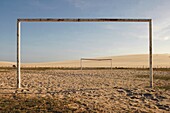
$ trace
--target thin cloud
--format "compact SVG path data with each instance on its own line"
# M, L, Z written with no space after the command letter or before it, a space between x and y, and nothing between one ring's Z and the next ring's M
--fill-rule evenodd
M170 26L169 22L167 22L161 25L156 25L154 26L158 29L154 29L154 28L153 26L154 32L153 31L154 36L154 39L159 40L165 41L170 40Z
M140 26L136 25L126 25L119 27L121 26L113 25L105 25L104 24L103 29L117 32L122 36L125 37L130 37L140 39L147 39L148 37L148 35L146 34L148 34L146 30L147 26L145 25L138 25Z
M107 11L107 8L112 7L114 7L117 5L115 3L114 6L113 5L113 3L112 1L111 4L110 3L110 2L107 2L99 0L66 0L76 8L83 10L92 10L90 11L94 10L93 11L95 10L95 13L101 12L99 11L101 10L105 11L103 9L105 8ZM111 5L112 4L112 6L109 5Z
M170 40L170 37L168 36L155 35L154 37L153 35L153 39L156 40L165 41Z
M169 6L170 1L164 2L158 1L156 2L160 2L155 5L154 6L152 10L150 10L144 11L144 15L150 16L153 20L153 39L156 40L165 41L170 40L170 23L169 25L170 21L170 17Z
M169 37L165 37L162 39L167 40L169 40L170 38Z
M118 30L118 28L117 28L112 25L104 25L103 28L107 30Z
M89 2L86 1L88 0L67 0L77 8L84 9L90 6Z
M122 33L123 31L123 34L120 35L126 34L124 35L127 36L140 39L147 39L149 35L148 36L149 31L148 26L144 25L145 26L140 25L128 26L121 28L123 27L118 27L115 25L105 25L104 24L103 29L113 31L120 32ZM170 23L169 25L167 21L166 24L161 25L163 26L155 25L153 23L153 40L157 40L164 41L170 40ZM135 32L130 32L133 31Z
M168 25L164 26L166 27L161 28L160 32L169 32L170 30L170 24Z
M47 10L52 10L56 9L56 5L55 4L51 5L52 4L48 5L48 4L43 2L39 0L32 0L34 1L30 2L30 5L37 8Z

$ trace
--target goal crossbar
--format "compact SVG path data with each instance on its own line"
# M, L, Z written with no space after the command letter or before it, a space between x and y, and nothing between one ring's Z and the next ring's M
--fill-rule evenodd
M81 60L94 60L98 61L107 60L113 60L111 59L100 59L88 58L81 58Z
M149 62L150 78L150 86L152 89L153 85L153 70L152 53L152 19L130 19L124 18L126 19L119 18L121 19L109 18L75 18L77 19L71 18L21 18L17 19L17 88L21 88L21 58L20 49L21 35L20 31L21 27L20 24L23 22L144 22L149 23Z
M38 18L34 19L28 18L30 19L18 19L19 22L149 22L152 20L150 19L114 19L110 18L112 19L108 18L100 18L86 19L82 18L78 19L62 18L58 19L49 18L43 19L45 18Z

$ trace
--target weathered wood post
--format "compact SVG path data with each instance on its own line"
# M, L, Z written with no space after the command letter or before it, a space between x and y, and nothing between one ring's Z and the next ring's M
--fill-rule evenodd
M21 88L21 84L20 71L20 22L21 21L17 20L17 88Z
M152 54L152 19L150 19L149 24L149 59L150 73L150 87L153 88L153 63L152 59L153 61Z

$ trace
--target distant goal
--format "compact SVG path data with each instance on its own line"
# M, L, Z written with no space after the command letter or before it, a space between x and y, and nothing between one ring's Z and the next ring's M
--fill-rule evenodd
M80 69L83 70L83 66L84 66L83 63L83 61L106 61L110 62L110 66L109 67L112 71L112 59L101 59L97 58L99 59L91 58L81 58L80 61ZM92 67L92 66L91 65L91 67ZM85 68L86 67L84 67L84 68Z

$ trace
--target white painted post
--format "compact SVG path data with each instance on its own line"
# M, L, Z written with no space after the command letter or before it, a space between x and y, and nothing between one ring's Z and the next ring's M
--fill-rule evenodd
M21 88L21 84L20 71L20 22L21 21L17 20L17 88Z
M149 59L150 71L150 87L153 88L153 68L152 59L153 61L152 56L152 20L150 20L149 23L149 53L150 51L149 55Z

